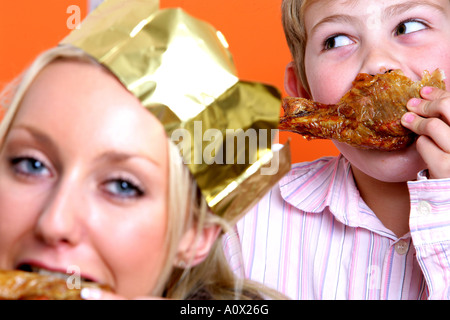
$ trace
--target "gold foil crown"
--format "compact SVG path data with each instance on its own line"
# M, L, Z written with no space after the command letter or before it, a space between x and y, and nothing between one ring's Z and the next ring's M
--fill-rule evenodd
M81 49L107 68L142 102L143 106L155 115L165 127L168 137L178 144L183 161L189 168L212 211L232 221L237 219L281 178L290 169L290 157L289 146L283 147L280 152L272 150L273 131L278 127L280 107L280 94L274 87L258 83L240 81L224 36L207 23L191 16L180 8L159 10L159 1L145 0L107 0L85 18L79 29L73 31L61 44L74 46Z

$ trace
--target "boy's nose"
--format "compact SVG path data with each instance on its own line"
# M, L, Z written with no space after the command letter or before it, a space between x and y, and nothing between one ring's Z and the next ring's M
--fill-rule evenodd
M401 69L401 64L400 59L396 57L394 52L388 48L384 48L380 46L381 47L373 47L367 51L364 58L360 73L361 72L366 73L373 75L386 72L392 70Z
M48 245L52 246L65 245L74 245L79 242L82 233L81 232L82 227L81 223L80 214L82 211L83 202L76 187L72 184L68 183L60 183L53 191L50 195L41 212L35 227L35 235Z

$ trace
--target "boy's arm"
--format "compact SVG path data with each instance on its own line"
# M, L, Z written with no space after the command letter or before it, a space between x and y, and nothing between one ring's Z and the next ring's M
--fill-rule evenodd
M427 166L430 179L419 177L418 181L408 183L411 199L410 229L413 241L417 254L417 258L427 282L430 293L429 299L450 299L450 138L450 93L441 89L429 87L425 87L420 91L422 99L411 99L408 103L407 107L410 112L406 113L402 118L402 124L419 135L416 144L417 149Z
M424 178L417 181L408 183L410 193L411 201L410 228L414 246L416 250L418 262L421 268L426 280L430 294L428 299L450 299L450 179L428 180Z

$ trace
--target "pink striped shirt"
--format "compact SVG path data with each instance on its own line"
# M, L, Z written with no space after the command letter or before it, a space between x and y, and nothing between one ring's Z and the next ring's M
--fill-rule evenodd
M450 179L428 180L420 175L417 181L408 183L411 198L410 233L399 238L383 225L361 198L355 185L348 161L343 156L333 158L323 158L313 162L295 164L292 169L237 225L235 233L228 234L224 241L226 254L235 272L265 284L284 293L293 299L448 299L450 284ZM242 252L238 249L241 244Z

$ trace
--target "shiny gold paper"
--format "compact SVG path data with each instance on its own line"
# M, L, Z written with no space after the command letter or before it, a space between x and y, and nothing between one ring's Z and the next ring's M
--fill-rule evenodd
M234 221L275 184L290 168L290 151L288 145L276 152L272 151L272 131L278 127L280 107L280 93L272 86L239 80L227 43L223 35L209 24L191 16L180 8L159 10L159 2L152 0L106 0L83 21L81 28L72 32L61 44L80 48L109 69L164 125L168 136L179 145L181 154L213 212ZM276 170L270 174L264 173L265 169L276 166Z

